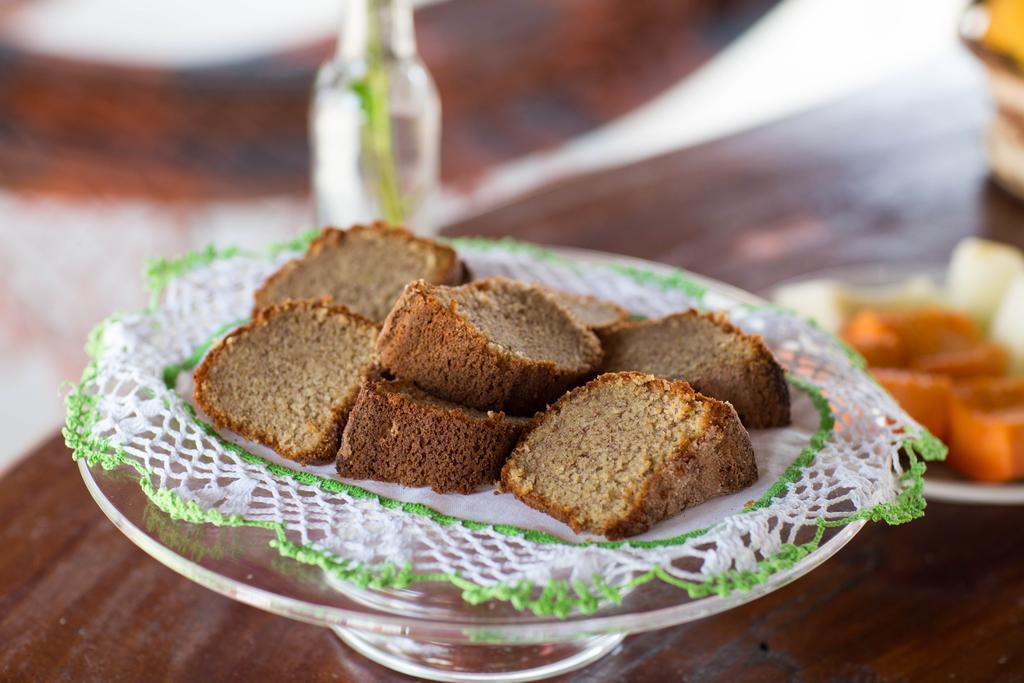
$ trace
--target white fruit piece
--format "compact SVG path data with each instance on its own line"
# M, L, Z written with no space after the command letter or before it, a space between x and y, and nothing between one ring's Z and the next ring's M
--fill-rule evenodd
M879 310L910 309L944 305L942 291L928 275L915 275L897 283L881 285L861 285L855 286L828 279L814 280L782 286L776 289L773 295L775 303L813 319L824 329L837 335L849 318L861 310L867 308Z
M828 332L838 334L846 319L846 289L841 283L831 280L811 280L780 286L773 293L773 300L779 306L790 309L803 316L811 319Z
M886 310L904 310L940 306L945 303L943 293L932 278L923 274L917 274L897 283L884 285L869 285L850 287L846 298L847 312L850 316L863 309Z
M952 254L947 279L947 289L950 304L964 311L983 329L988 329L1002 298L1010 283L1015 277L1024 273L1024 253L1012 246L977 238L966 238L957 245Z
M992 323L990 334L992 340L1003 345L1007 349L1010 359L1010 370L1012 374L1024 375L1024 273L1014 278L1004 294Z

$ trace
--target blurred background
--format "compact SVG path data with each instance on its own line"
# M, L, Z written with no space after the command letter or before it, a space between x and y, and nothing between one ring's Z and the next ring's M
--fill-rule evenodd
M312 226L306 113L316 67L335 49L342 0L283 3L266 0L7 0L0 5L0 378L0 471L64 421L60 384L78 377L87 359L82 348L89 328L112 311L137 309L147 302L140 275L147 258L177 255L213 242L257 246ZM980 69L957 40L957 25L965 0L429 0L415 3L419 50L438 85L443 106L442 193L434 212L441 226L457 223L577 175L613 168L751 128L885 84L924 79L953 84L977 83L979 113L985 105ZM572 242L571 237L538 232L530 238L555 244Z

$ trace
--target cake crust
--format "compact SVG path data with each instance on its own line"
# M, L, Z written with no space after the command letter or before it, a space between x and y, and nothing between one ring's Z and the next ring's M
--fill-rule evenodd
M468 494L497 481L501 468L528 422L525 418L513 418L499 412L480 412L425 395L409 382L371 378L363 384L348 419L336 463L338 474L343 477L391 482L412 487L430 486L435 492Z
M444 302L438 295L438 288L418 280L408 285L383 326L377 345L382 365L397 377L409 380L434 395L481 410L496 410L515 415L531 415L584 379L601 359L601 347L596 335L582 326L541 288L517 283L512 284L529 292L535 303L542 299L550 305L551 315L564 317L560 322L578 345L578 360L572 364L560 364L552 360L524 357L498 345L483 332L460 315L456 301ZM511 286L512 281L501 278L492 278L463 286L487 293L490 288Z
M732 404L744 425L755 429L785 426L790 423L790 399L784 371L760 336L747 334L735 326L722 313L705 313L693 309L656 319L620 323L599 333L605 354L601 367L606 372L639 371L674 380L684 380L700 393Z
M588 383L569 392L537 417L521 438L502 470L501 490L511 493L527 505L546 513L570 526L577 533L589 532L601 534L612 541L643 533L661 521L713 497L736 492L754 483L758 475L750 438L731 405L698 394L685 382L667 380L636 372L604 373ZM626 482L620 482L623 497L629 501L626 511L598 527L587 521L580 504L570 505L538 492L519 462L519 455L525 449L542 449L544 445L531 438L546 423L556 420L568 404L585 398L602 388L614 384L633 385L637 390L658 392L667 401L702 404L701 423L695 436L680 439L652 473L647 475L636 490L630 490Z
M320 464L332 461L337 453L344 423L358 392L361 380L371 372L375 364L374 341L380 326L342 306L328 304L324 301L292 301L262 309L252 321L235 329L212 347L194 373L194 400L217 427L230 429L247 439L265 445L279 454L302 464ZM344 395L326 409L327 416L319 427L318 439L311 445L299 447L282 439L278 431L251 419L232 414L222 390L219 379L214 377L218 367L228 356L236 345L245 344L248 334L271 326L277 318L291 313L304 313L321 324L332 320L356 328L354 337L367 348L358 350L365 353L366 361L357 372L359 378Z
M552 297L565 308L582 324L589 329L598 333L620 323L628 321L630 317L629 311L613 302L593 296L574 293L550 288L545 289Z
M406 282L389 283L380 301L375 300L382 294L364 286L362 282L349 281L334 283L334 288L341 286L350 288L343 293L326 291L332 287L319 286L313 291L301 280L318 261L334 254L343 254L346 248L374 242L390 242L392 252L404 250L425 255L430 263L421 265L416 275L409 277L408 281L420 278L436 284L457 285L467 280L468 272L454 250L449 247L415 235L403 227L393 227L378 221L367 226L356 225L344 230L326 226L311 243L303 256L290 260L269 276L254 295L253 317L262 308L292 300L319 300L325 296L331 296L335 304L347 306L350 310L378 322L383 320ZM378 263L348 264L362 271L361 277L366 277ZM294 294L295 289L302 290L300 295Z

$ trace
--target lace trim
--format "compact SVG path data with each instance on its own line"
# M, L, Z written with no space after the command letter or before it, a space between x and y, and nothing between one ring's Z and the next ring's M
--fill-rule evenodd
M79 382L67 396L67 422L62 434L76 461L84 458L90 467L100 466L108 470L127 465L139 474L139 487L154 505L176 520L225 526L251 526L273 530L276 536L270 543L282 556L315 566L365 589L402 588L419 581L446 581L460 588L464 600L473 604L498 599L540 615L567 616L575 610L589 615L606 602L619 603L626 591L656 579L680 588L692 598L749 590L777 572L790 567L820 546L825 530L861 520L900 524L923 516L925 502L922 492L925 461L945 458L945 446L923 429L899 442L910 464L899 476L902 487L896 498L855 512L841 519L818 518L816 535L804 544L785 543L749 570L726 569L703 581L688 581L672 575L662 565L614 586L598 573L593 575L589 586L581 580L552 579L542 586L529 581L484 586L454 573L417 573L411 563L399 567L392 563L372 564L346 559L308 544L300 545L288 539L285 524L224 514L180 497L175 491L154 486L153 472L127 454L122 446L92 435L99 416L98 397L87 392L86 385L96 377L104 330L111 318L91 333L87 349L92 359ZM354 497L373 496L385 507L427 516L440 525L460 524L469 528L487 528L505 535L522 537L531 542L609 548L677 545L712 528L701 529L667 540L572 543L543 532L506 525L490 525L443 515L427 506L393 500L347 484L274 464L224 440L212 427L193 416L205 431L249 462L258 462L273 474L324 488L342 490ZM791 376L788 381L809 394L821 420L810 442L766 493L746 507L747 513L767 506L795 482L832 435L836 418L820 388L806 380ZM238 248L210 249L170 261L156 261L150 268L146 277L155 301L166 284L195 268L243 253ZM623 275L668 289L678 289L703 303L705 288L680 271L667 275L630 266L611 266ZM575 263L535 246L509 240L491 241L476 238L451 240L456 246L513 251L564 264ZM179 373L195 366L215 339L239 323L230 323L181 362L164 368L163 379L170 388ZM271 247L268 254L302 250L317 233L313 230L289 242ZM836 345L846 353L846 346L833 338Z

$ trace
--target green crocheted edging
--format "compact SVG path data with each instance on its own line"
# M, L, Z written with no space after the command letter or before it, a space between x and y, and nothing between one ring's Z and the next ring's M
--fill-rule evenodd
M658 579L687 591L690 598L727 594L736 590L749 590L776 572L794 565L820 545L825 529L863 519L898 524L920 517L924 510L923 485L924 461L945 458L945 446L925 431L900 443L911 464L900 478L905 487L892 502L881 503L842 519L828 521L819 517L815 537L801 545L786 544L776 553L762 560L751 570L729 570L702 582L683 581L659 567L618 586L609 585L599 574L592 577L593 591L580 581L551 580L534 599L538 587L529 582L482 587L454 574L414 574L410 565L399 569L391 563L373 566L340 559L311 546L300 546L288 540L282 524L245 519L239 515L226 516L184 500L172 491L155 489L143 465L129 458L123 449L90 435L98 415L96 397L84 394L84 386L95 377L103 327L102 323L91 335L87 350L93 358L67 399L68 413L64 436L75 460L85 458L90 466L99 463L106 469L128 464L140 474L140 488L155 505L175 519L197 523L268 528L276 532L271 544L284 556L315 566L366 588L399 588L415 581L444 580L462 589L462 598L472 604L493 600L508 601L518 609L528 609L538 615L568 616L574 609L588 615L598 608L602 600L621 603L622 591ZM150 267L146 277L155 298L168 281L187 271L233 252L209 250ZM304 248L317 232L311 231L290 242L271 247L270 253ZM820 413L828 404L819 393L815 404ZM538 246L522 244L524 248L542 251ZM750 509L766 499L762 496ZM797 461L805 457L806 448Z
M328 492L343 492L360 499L375 499L384 507L429 517L437 523L445 526L456 523L473 530L487 529L503 535L523 538L534 543L587 547L618 548L623 547L652 548L678 545L708 532L712 527L695 529L666 539L647 540L599 541L572 542L546 532L509 525L482 523L449 516L422 504L404 502L383 496L354 485L318 475L293 469L267 460L224 438L213 426L199 418L192 406L182 400L182 405L200 429L247 462L258 465L278 476L290 478L306 485L314 485ZM801 472L824 446L831 434L835 421L827 400L817 385L793 376L787 376L788 381L808 394L820 417L819 425L809 442L794 461L760 498L747 504L743 511L751 511L768 505L773 498L784 493L790 483L799 478ZM167 389L174 391L178 375L195 367L217 339L232 329L248 321L243 320L221 326L184 360L166 367L161 374Z
M229 258L243 253L242 249L232 245L222 248L218 248L211 244L202 250L189 253L177 259L152 259L147 261L145 268L145 278L146 286L151 294L151 306L155 306L158 302L159 295L169 282L200 266L209 264L217 260Z
M595 263L594 266L624 275L638 283L654 285L664 290L674 290L679 291L695 300L695 307L703 309L707 288L693 280L689 272L675 267L667 273L653 271L630 265L614 263ZM573 260L534 244L519 241L508 237L497 239L477 237L458 237L441 240L456 248L468 248L479 251L499 251L526 254L540 261L558 264L578 272L583 268L578 261Z
M808 381L792 375L787 375L787 381L807 393L819 415L819 427L812 436L809 443L765 493L755 501L750 502L744 508L747 512L766 507L775 498L785 493L790 484L798 480L803 470L813 462L814 458L824 447L832 433L835 423L835 418L828 401L819 387Z
M91 435L98 416L98 397L84 393L84 386L95 378L103 329L102 324L90 337L88 349L94 358L85 369L81 382L73 387L67 398L68 416L63 435L75 461L85 459L90 467L101 466L108 471L126 464L138 473L140 489L154 505L174 519L198 524L207 523L219 526L263 528L273 532L275 537L268 543L283 556L321 569L363 588L382 589L400 589L419 581L444 581L460 588L462 598L472 605L492 600L507 601L519 610L529 610L539 616L567 617L575 611L585 614L596 612L603 599L619 605L626 591L656 579L684 590L694 599L715 595L725 596L734 591L746 591L765 581L774 573L789 568L820 546L826 528L840 526L860 519L900 524L922 516L924 508L922 490L923 460L941 459L945 454L943 445L927 433L903 441L911 465L901 478L909 483L894 501L877 505L839 520L818 519L815 536L803 545L785 544L774 554L762 560L751 570L728 570L701 582L686 581L673 576L660 566L619 585L611 585L600 575L593 575L591 588L580 580L553 579L537 594L538 586L528 581L486 586L476 584L455 573L415 573L410 563L400 568L392 563L374 565L343 559L309 545L300 545L288 540L285 526L281 523L248 519L238 515L226 515L184 499L171 490L158 488L153 485L150 471L128 455L123 447ZM272 470L278 466L268 463Z
M669 538L652 540L588 541L572 542L546 532L509 525L478 522L446 515L424 504L406 502L380 495L360 487L313 473L296 470L259 456L224 438L215 427L200 418L191 404L182 400L182 406L199 428L223 447L233 452L246 462L260 466L276 476L290 478L304 485L316 486L326 492L345 493L357 499L374 499L383 507L428 517L434 522L444 526L455 524L474 530L490 530L502 535L522 538L534 543L582 547L619 548L623 547L652 548L678 545L709 532L712 527L699 528ZM745 505L743 511L747 512L768 506L775 497L784 494L790 483L798 479L804 467L809 465L828 440L834 423L834 418L828 403L817 386L791 377L791 382L809 394L820 415L819 426L809 443L794 461L760 498ZM167 386L173 391L173 383Z
M825 329L814 319L792 309L768 302L761 304L742 303L740 307L755 311L775 311L797 319L828 337L847 357L853 366L863 371L866 376L871 377L866 371L867 365L866 359L855 349L845 341Z
M173 390L178 376L181 372L193 369L202 359L216 340L232 330L250 322L248 318L222 325L204 342L197 347L187 358L177 363L167 366L162 372L162 378L166 387Z
M144 270L145 285L150 292L151 306L155 306L163 289L172 281L192 270L215 261L241 255L274 257L286 251L301 251L307 248L309 244L321 231L314 229L310 229L302 232L292 239L272 244L262 251L246 250L234 245L230 245L219 248L211 244L201 250L190 252L180 257L172 259L159 258L147 260Z
M67 420L63 435L75 461L84 459L89 467L99 466L108 471L125 465L136 471L140 488L154 506L175 520L226 527L250 527L266 529L275 535L268 543L283 556L305 564L316 566L342 580L349 581L362 588L381 589L399 589L421 581L448 582L462 590L462 598L472 604L493 600L508 601L519 610L529 610L538 616L553 615L564 619L575 610L587 615L596 611L603 600L621 601L622 593L632 585L611 586L600 575L593 578L593 590L580 581L552 580L537 593L539 587L529 582L484 586L476 584L455 573L415 573L410 563L400 568L392 563L371 564L342 559L310 545L297 544L288 539L285 526L277 522L248 519L238 514L227 515L184 499L174 491L157 488L152 481L152 472L128 455L124 447L94 436L92 432L98 418L98 396L85 394L85 385L96 377L98 366L97 358L105 323L95 329L87 347L93 359L87 366L79 383L73 386L67 398Z
M154 306L159 295L169 282L193 269L210 263L216 260L240 255L259 256L260 252L245 250L231 244L219 249L212 244L204 249L188 253L175 259L155 259L148 261L145 270L145 280ZM703 309L707 288L693 280L689 271L674 267L670 273L656 272L625 264L596 264L602 267L626 276L641 284L653 284L664 289L674 289L692 297L696 307ZM579 271L581 267L578 262L534 244L507 237L498 239L478 237L465 237L445 238L437 238L455 248L461 247L484 251L502 250L508 252L526 254L540 261L554 263ZM768 303L759 305L741 304L750 310L776 310L798 318L828 336L849 359L854 366L863 370L867 367L864 358L847 343L820 327L817 322L789 309ZM292 239L271 244L262 254L272 257L287 251L299 252L305 250L313 239L321 232L317 229L308 229Z

